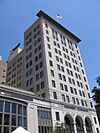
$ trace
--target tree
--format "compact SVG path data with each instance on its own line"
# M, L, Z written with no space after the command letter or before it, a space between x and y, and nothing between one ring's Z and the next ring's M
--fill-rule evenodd
M92 93L94 93L93 97L92 97L94 100L98 105L99 107L100 105L100 76L99 76L96 78L97 86L94 86L93 90L92 88Z
M53 133L70 133L69 130L68 126L67 125L63 123L59 123L57 122Z
M99 122L100 125L100 76L99 76L96 78L97 86L94 87L92 91L93 94L94 92L93 98L96 103L95 107L96 109L97 114Z

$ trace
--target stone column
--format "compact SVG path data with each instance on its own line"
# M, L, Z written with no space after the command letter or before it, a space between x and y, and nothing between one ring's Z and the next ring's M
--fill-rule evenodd
M83 125L84 133L87 133L86 129L86 125L84 121Z
M74 133L77 133L76 123L74 121L73 123Z
M91 122L92 133L95 133L96 132L94 126L93 122L92 124Z

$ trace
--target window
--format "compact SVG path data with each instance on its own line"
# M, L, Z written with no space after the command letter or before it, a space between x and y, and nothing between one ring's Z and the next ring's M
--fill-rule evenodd
M43 71L41 71L40 74L40 78L44 77L43 76Z
M93 108L93 105L91 101L90 104L91 108Z
M57 56L56 56L56 61L60 62L59 61L59 57Z
M70 103L70 99L69 96L66 95L66 99L68 103Z
M36 72L39 68L38 63L35 67Z
M72 86L71 88L70 86L70 92L73 93L74 93L73 90Z
M76 100L77 105L79 105L79 99L77 97Z
M63 81L66 81L66 78L63 74Z
M68 88L67 85L64 85L65 91L68 92Z
M64 94L60 95L62 96L62 101L65 102L66 100L65 99L65 95Z
M46 30L46 33L49 34L48 30Z
M11 113L10 112L10 103L9 102L5 102L5 112Z
M99 133L99 129L97 127L96 129L97 133Z
M3 101L0 101L0 112L4 111L3 110Z
M48 52L49 57L53 58L52 57L52 56L51 52Z
M45 87L44 82L45 81L41 82L41 89L43 89Z
M85 101L81 100L81 105L84 106L84 102Z
M52 70L50 70L51 74L51 76L55 77L54 76L54 71Z
M48 48L51 49L51 48L50 44L47 44Z
M88 85L86 85L86 89L89 90Z
M77 91L75 87L74 90L74 92L77 96Z
M47 36L47 41L50 42L49 36L48 38Z
M64 67L62 65L61 68L62 72L64 72Z
M16 103L12 103L12 113L15 114L16 114L17 103L16 105Z
M63 65L63 61L60 57L60 63L62 63Z
M71 80L71 78L68 78L70 85L72 83Z
M40 84L37 84L36 86L36 90L39 91L40 89Z
M59 112L55 112L57 122L58 121L60 121Z
M61 65L57 64L57 68L60 72L60 66Z
M48 26L45 22L45 27L48 28Z
M64 90L63 85L64 84L60 83L60 89L63 90Z
M72 81L73 85L75 85L75 82L73 78Z
M55 92L53 92L53 98L56 99L57 99L57 93Z
M90 95L90 93L88 93L88 97L91 98Z
M30 86L29 85L29 80L27 80L26 83L26 87Z
M50 66L53 66L53 63L50 59L49 62Z
M83 90L82 93L83 97L85 97L85 94Z
M58 74L60 80L62 80L62 75L60 74Z
M52 87L56 87L55 81L53 79L52 82Z
M82 93L80 89L79 91L79 95L82 96Z
M87 107L87 101L83 101L85 102L85 106Z
M31 86L33 82L33 78L30 78L30 84Z
M73 104L76 104L75 99L73 96L72 99Z

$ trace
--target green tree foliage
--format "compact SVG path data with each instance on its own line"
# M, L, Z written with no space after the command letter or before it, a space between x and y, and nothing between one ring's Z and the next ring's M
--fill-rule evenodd
M69 130L68 126L65 124L63 123L59 124L61 123L56 123L55 129L54 129L53 133L70 133Z
M95 85L92 91L92 93L94 93L93 97L94 101L98 104L99 107L100 105L100 77L99 75L96 79L97 85L96 87Z

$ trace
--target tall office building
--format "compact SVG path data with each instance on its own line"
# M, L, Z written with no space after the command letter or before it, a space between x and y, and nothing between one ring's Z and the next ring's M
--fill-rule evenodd
M7 78L6 83L9 85L22 88L31 91L35 92L36 96L44 98L54 102L52 105L53 127L57 121L64 122L64 120L66 124L69 124L71 132L79 133L80 132L95 133L95 132L99 133L97 116L95 110L92 99L91 99L89 86L86 74L78 45L80 39L73 34L60 24L43 12L41 10L37 15L39 18L25 31L24 36L24 49L19 51L19 47L15 48L12 53L9 57L7 71Z
M0 82L1 84L5 84L6 80L6 75L7 67L7 63L3 61L2 62L2 57L0 55Z

